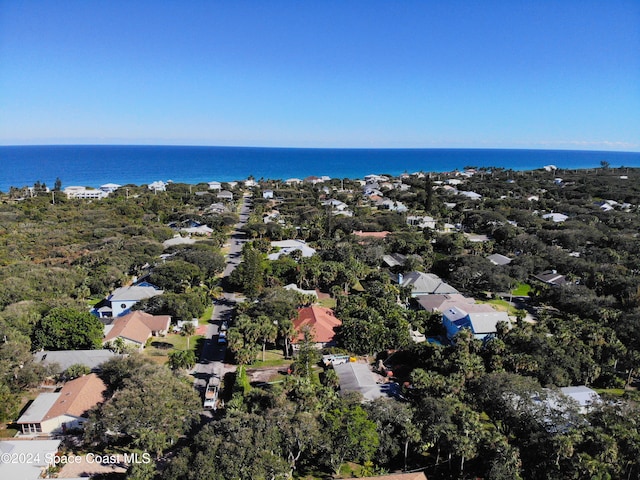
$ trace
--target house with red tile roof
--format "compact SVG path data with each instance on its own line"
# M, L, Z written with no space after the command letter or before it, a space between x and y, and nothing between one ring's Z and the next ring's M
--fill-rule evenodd
M331 309L322 307L317 305L312 306L299 309L297 318L293 320L296 336L292 342L294 350L297 350L297 344L304 339L304 330L308 327L313 335L315 345L318 349L334 345L335 328L342 325L342 321L335 317L334 313Z
M126 315L117 318L109 325L105 326L105 336L103 340L103 345L120 337L127 345L133 345L142 350L149 338L166 334L170 328L171 318L169 315L152 315L142 311L134 311Z
M104 382L95 374L90 374L75 379L66 383L58 393L41 393L31 404L16 423L21 427L22 433L26 434L57 433L76 428L81 428L86 420L86 415L89 410L104 400L103 396L106 389Z

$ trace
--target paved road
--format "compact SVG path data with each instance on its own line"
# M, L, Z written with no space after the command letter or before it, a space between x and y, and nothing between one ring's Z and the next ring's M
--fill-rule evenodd
M194 367L196 388L203 390L210 376L215 372L222 376L224 372L224 360L226 352L226 347L218 343L220 328L223 321L229 321L236 302L235 294L231 292L224 292L223 297L215 302L213 312L205 336L205 341L198 364ZM246 224L249 217L251 206L251 200L250 196L244 196L240 212L239 221L235 226L229 240L229 252L226 258L227 263L222 277L228 277L242 260L241 254L243 245L247 240L244 234L239 229Z

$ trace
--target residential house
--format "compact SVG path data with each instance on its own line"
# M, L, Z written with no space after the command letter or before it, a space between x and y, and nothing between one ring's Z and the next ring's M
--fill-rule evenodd
M86 415L88 411L104 400L103 394L106 390L106 385L96 374L92 373L67 382L58 393L41 393L31 404L16 423L19 425L23 434L37 434L44 433L48 434L63 433L69 429L81 428L86 420Z
M302 180L297 178L288 178L290 179L286 179L284 183L289 186L294 185L298 185L302 183Z
M335 345L334 335L335 337L335 328L341 326L342 322L336 317L331 309L315 305L299 309L297 318L292 321L296 332L296 336L292 342L294 351L297 350L298 345L304 338L304 330L308 328L312 334L315 347L319 349Z
M459 293L455 288L445 282L436 275L431 273L426 273L415 271L407 273L406 275L399 275L398 282L401 286L411 288L411 296L414 297L421 295L438 294L452 294Z
M227 190L222 190L217 194L217 198L221 200L232 201L233 199L233 193Z
M274 198L274 191L272 190L264 190L262 194L263 199L270 199Z
M196 240L189 237L183 237L178 234L172 238L164 241L163 246L165 249L174 246L185 244L192 244L196 243ZM102 315L97 315L100 316Z
M560 274L555 270L547 270L533 276L533 278L539 281L549 285L558 286L563 285L569 282L565 276Z
M406 219L406 223L411 226L415 226L422 229L424 228L435 229L436 227L436 222L434 218L426 215L424 216L409 215Z
M59 374L63 372L68 368L73 365L79 364L87 367L92 371L99 371L101 364L119 355L107 349L97 349L95 350L79 350L57 351L46 351L44 350L33 353L34 361L46 366L57 365L56 373Z
M473 191L458 191L457 193L460 195L472 200L480 200L483 196Z
M443 316L443 324L447 332L447 336L450 340L461 330L465 328L470 329L475 339L483 340L497 332L497 323L504 322L510 326L510 321L507 313L494 310L490 305L482 304L467 304L462 307L456 306L449 308L442 312Z
M121 185L113 183L106 183L108 184L101 185L99 188L108 195L114 192L121 187Z
M70 199L103 199L109 195L104 191L99 189L89 188L81 186L69 186L64 189L65 196Z
M578 404L580 413L585 414L590 410L592 406L601 402L599 394L594 390L584 385L580 386L572 386L560 388L561 393L575 401Z
M442 312L455 306L459 306L464 309L464 307L470 304L475 304L475 299L467 297L458 293L452 294L434 294L417 296L415 298L419 305L428 312Z
M208 189L211 190L218 190L218 191L222 189L222 186L221 182L215 181L212 181L208 182Z
M296 283L292 283L285 286L283 288L287 290L295 291L299 293L305 295L309 295L318 298L318 294L316 290L307 290L299 288Z
M110 324L105 326L105 335L103 341L103 345L120 337L127 345L132 345L142 351L148 339L154 336L165 335L169 329L172 318L168 315L152 315L142 311L134 311L126 315L117 318Z
M28 441L20 440L2 440L0 443L0 478L8 480L33 480L45 478L47 469L52 466L52 462L59 449L61 440L32 440ZM33 461L9 461L13 459L30 459Z
M300 251L303 258L304 257L312 257L316 252L316 250L308 246L304 240L290 239L291 240L274 241L270 243L273 249L279 249L275 252L270 254L266 257L270 260L277 260L282 255L288 255L295 251Z
M487 259L493 264L497 266L501 266L509 264L512 260L510 258L500 254L493 254L487 257Z
M349 362L339 364L335 364L333 367L339 379L340 393L359 392L362 396L364 401L372 401L378 398L396 396L399 392L399 386L395 383L378 383L370 369L369 365L363 363Z
M149 284L141 284L117 288L112 294L104 300L96 305L92 311L96 315L100 318L118 317L129 312L132 306L142 300L163 294L165 292Z
M166 188L168 184L162 181L154 181L148 185L149 190L151 190L155 192L162 192L166 191Z
M565 221L569 218L567 215L560 213L550 213L542 215L542 219L549 220L555 223L561 223Z
M406 262L408 256L398 253L393 253L391 254L387 254L382 257L383 262L390 268L403 266Z
M187 233L190 235L209 236L215 231L210 227L204 224L198 224L196 225L180 229L180 231Z

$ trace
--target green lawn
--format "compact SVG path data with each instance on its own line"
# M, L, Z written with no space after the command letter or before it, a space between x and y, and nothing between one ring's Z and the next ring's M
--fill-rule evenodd
M530 285L526 283L520 283L516 288L511 291L513 292L511 292L513 296L528 296L531 289Z
M493 306L496 310L500 311L504 311L511 315L516 315L517 309L509 304L506 300L498 299L493 299L491 300L481 301L477 301L477 303L489 304Z
M162 364L167 363L169 351L178 350L187 350L187 342L189 342L189 348L194 351L197 358L199 354L199 347L202 343L203 336L199 335L194 335L189 338L178 334L169 334L164 337L152 337L148 342L142 353L147 356L157 363Z
M290 359L285 359L282 350L266 350L265 355L265 362L262 361L262 351L260 351L256 357L257 360L250 366L254 368L259 367L264 367L285 366L289 365L293 361Z
M326 298L318 301L318 305L323 306L321 307L333 309L336 307L336 301L335 299L330 297L331 298Z
M201 315L200 320L201 320L200 324L204 323L205 325L212 317L212 315L214 307L211 303L205 310L203 314Z
M613 388L611 389L607 389L595 388L594 390L599 394L607 394L613 396L620 396L624 395L625 391L624 389L617 389Z

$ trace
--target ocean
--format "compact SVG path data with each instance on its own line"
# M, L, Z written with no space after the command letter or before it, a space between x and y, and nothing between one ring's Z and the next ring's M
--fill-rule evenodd
M371 173L396 175L406 172L439 172L461 170L468 166L479 167L499 167L516 170L538 169L550 164L566 169L596 168L605 160L612 167L640 167L640 152L544 150L474 149L333 149L170 146L61 145L57 146L0 146L0 191L7 192L11 186L20 187L32 185L38 181L52 187L59 177L63 187L75 185L97 187L107 183L143 185L159 180L195 184L202 182L242 180L248 177L270 179L303 178L311 175L338 178L360 178Z

